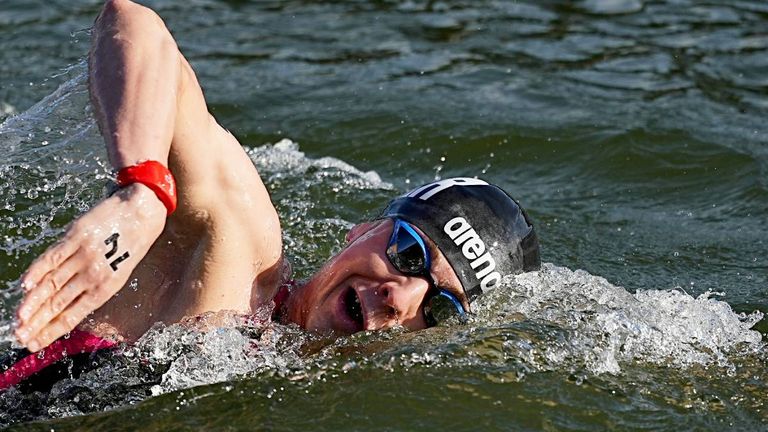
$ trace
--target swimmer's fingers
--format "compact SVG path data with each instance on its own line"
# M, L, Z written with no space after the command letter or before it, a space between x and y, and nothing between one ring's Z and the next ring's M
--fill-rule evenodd
M31 351L36 351L38 347L33 347L31 342L38 338L42 330L49 326L51 322L61 316L65 310L67 310L72 302L79 297L84 290L85 282L82 278L75 277L69 280L37 309L34 314L17 329L17 337L22 344L26 344ZM80 322L72 322L70 328L57 336L58 337L71 330Z
M66 261L78 250L79 246L78 242L74 241L69 234L61 241L52 246L34 261L20 279L21 287L26 292L35 289L46 275L61 265Z
M36 334L27 344L28 351L35 352L49 345L57 339L71 331L91 313L97 303L93 297L88 293L84 293L75 299L63 312L59 314Z
M69 281L77 272L81 265L80 260L70 256L67 260L47 273L43 278L32 287L25 292L23 300L18 309L17 317L22 325L32 317L42 305L64 287L65 283Z

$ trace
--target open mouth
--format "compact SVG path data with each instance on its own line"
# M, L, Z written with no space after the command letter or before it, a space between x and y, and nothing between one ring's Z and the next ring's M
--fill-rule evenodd
M357 325L358 330L362 330L364 327L364 320L363 313L359 297L358 296L356 290L350 287L345 294L344 299L347 314Z

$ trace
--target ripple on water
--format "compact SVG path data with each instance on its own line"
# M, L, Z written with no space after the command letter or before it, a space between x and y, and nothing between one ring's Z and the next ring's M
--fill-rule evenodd
M486 421L500 429L703 429L726 423L748 427L765 416L765 353L751 304L763 302L765 177L766 2L716 2L580 1L567 5L549 2L420 1L372 2L164 2L156 4L192 60L216 115L241 138L259 145L287 134L303 144L284 141L250 150L278 206L297 268L306 274L342 244L343 231L405 186L398 176L419 180L449 172L468 173L494 163L490 175L523 192L541 224L546 253L571 263L587 263L615 281L627 269L623 284L650 288L635 294L586 272L546 264L541 272L513 278L478 306L478 317L468 326L445 326L411 334L398 330L331 340L310 336L292 327L250 322L244 316L209 328L181 325L154 328L141 342L105 359L86 375L58 383L49 394L26 395L14 390L0 395L0 422L16 422L78 414L134 404L161 394L143 409L175 426L191 418L201 424L243 421L220 415L233 406L252 416L281 411L280 399L293 400L283 419L328 419L328 407L351 407L362 420L422 419L458 424L469 407L474 428ZM6 255L0 273L6 305L15 305L13 282L25 265L71 218L98 198L108 171L88 105L82 61L58 92L30 82L64 64L61 56L73 50L81 58L87 50L63 45L72 29L91 25L95 3L72 14L67 6L42 8L57 23L41 32L30 6L0 17L7 23L22 23L3 33L9 84L3 86L0 107L5 118L0 146L6 158L0 168L0 246ZM737 314L717 294L688 295L702 285L727 292L726 299L749 313ZM0 334L10 335L11 320L2 320ZM382 395L408 403L374 402ZM120 419L129 408L99 418ZM149 414L123 424L146 424ZM226 397L227 406L205 405ZM31 101L49 94L30 110Z

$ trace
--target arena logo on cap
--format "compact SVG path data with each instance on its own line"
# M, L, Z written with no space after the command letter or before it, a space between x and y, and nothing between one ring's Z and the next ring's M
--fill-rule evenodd
M461 247L461 251L463 256L470 261L471 268L476 271L475 276L478 280L481 280L481 289L484 291L495 286L501 280L501 276L499 272L495 271L496 263L494 259L486 249L485 243L483 241L465 218L461 217L455 217L447 222L444 226L444 231L453 241L456 245ZM478 267L485 265L486 266L478 271Z
M482 180L475 178L458 177L443 180L431 183L418 188L408 193L406 196L412 198L417 197L422 200L427 200L436 194L446 189L456 186L481 186L488 185L488 183Z

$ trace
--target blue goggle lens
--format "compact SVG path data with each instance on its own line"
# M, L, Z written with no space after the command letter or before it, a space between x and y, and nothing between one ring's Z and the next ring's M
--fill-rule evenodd
M430 291L427 295L423 309L427 325L433 326L440 322L447 320L458 315L461 322L466 322L466 314L460 301L452 293L436 286L430 272L431 266L430 255L426 245L415 229L406 222L399 219L394 219L393 232L386 251L387 258L397 270L406 275L425 277L430 284Z

